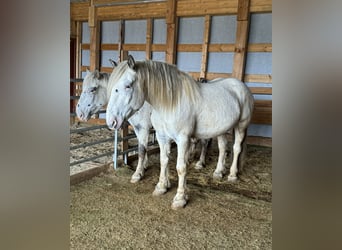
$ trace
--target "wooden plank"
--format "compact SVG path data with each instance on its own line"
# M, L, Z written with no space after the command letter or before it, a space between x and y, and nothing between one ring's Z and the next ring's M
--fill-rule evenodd
M206 15L205 18L203 39L202 50L201 65L200 78L201 78L205 79L206 77L207 68L208 60L208 49L210 32L211 18L211 16L210 15Z
M82 34L82 23L79 21L77 21L76 26L76 61L75 59L76 67L76 71L75 73L77 78L81 77L81 68L82 52L81 48Z
M118 50L119 45L117 44L101 44L101 50Z
M151 49L153 51L164 51L165 53L166 49L166 44L152 44Z
M266 124L271 125L272 123L272 101L270 100L255 100L253 114L251 123L256 124Z
M166 21L165 19L166 24L173 24L175 23L176 15L176 0L167 0L166 7Z
M89 9L89 19L88 23L90 30L90 70L93 71L99 68L100 64L99 58L100 46L100 23L97 19L97 10L94 6L90 6Z
M155 17L166 17L166 2L161 2L159 3L154 3L142 4L105 7L99 8L99 20L137 19ZM212 15L217 15L236 14L238 7L237 0L204 1L196 0L178 0L176 6L177 12L177 16L201 16L209 14ZM70 15L72 20L79 21L88 21L88 12L89 2L83 2L79 3L70 3ZM268 13L272 13L272 0L250 0L250 12L257 13L255 12Z
M208 44L208 52L234 52L235 50L235 44ZM268 43L261 43L259 44L249 44L247 48L248 53L249 52L272 52L272 44ZM177 51L180 52L201 52L203 47L203 44L177 44Z
M244 78L244 82L248 82L265 83L272 83L272 75L266 74L245 74Z
M250 3L250 12L256 13L257 12L261 13L268 12L272 12L272 0L251 0Z
M145 51L146 49L146 44L123 44L122 46L123 50L128 51Z
M235 44L210 44L208 50L210 52L234 52L235 48Z
M237 28L234 58L233 65L233 69L232 76L240 80L243 80L244 76L246 58L248 38L249 28L249 0L238 0Z
M84 43L82 44L81 45L81 49L84 50L90 50L90 44L86 44Z
M123 53L124 36L125 29L125 25L124 20L120 20L119 35L119 43L118 48L119 56L119 60L120 62L123 61L124 54Z
M87 21L89 16L89 2L85 2L87 3L70 3L70 14L71 20L80 21Z
M152 18L148 18L147 20L146 35L146 59L149 60L152 58L152 48L153 30L153 20Z
M190 0L178 0L177 3L177 16L202 16L206 14L212 15L213 14L233 14L237 13L237 0L224 0L216 1Z
M239 0L238 2L238 6L237 21L248 21L249 19L249 11L250 1L248 0Z
M154 18L166 17L166 2L156 2L154 3L143 3L128 5L122 5L102 7L98 7L98 19L102 21L109 20L113 20L126 19L124 20L133 19L144 19L153 17Z
M231 77L231 73L215 73L207 72L206 75L206 79L211 80L217 78L227 78ZM200 72L186 72L190 75L195 79L196 79L196 80L200 78Z
M264 94L271 95L272 93L272 88L266 87L249 87L249 88L253 94Z
M271 108L267 108L257 107L257 105L254 109L252 118L251 123L254 124L260 124L271 125L272 123L272 110Z
M248 48L247 51L250 52L272 52L272 43L258 43L256 44L248 44Z
M177 52L201 52L202 50L202 44L177 44L176 46Z
M178 23L176 19L176 0L167 0L167 10L166 15L167 29L166 50L166 59L165 57L166 62L171 64L175 64L176 53L177 33L177 29Z
M87 180L88 180L100 174L100 173L104 173L108 171L111 163L103 164L96 163L92 162L86 164L90 166L90 168L84 171L71 175L70 176L70 185L74 185L84 181Z
M112 73L113 69L112 67L100 67L100 72Z

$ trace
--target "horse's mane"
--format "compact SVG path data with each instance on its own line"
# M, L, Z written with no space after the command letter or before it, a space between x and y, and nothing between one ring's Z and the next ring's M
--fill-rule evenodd
M92 71L85 77L90 80L88 81L84 81L83 83L85 88L89 81L89 83L98 82L101 86L106 87L107 87L107 84L110 74L104 72Z
M198 83L189 75L179 70L176 66L162 62L148 60L146 61L139 61L135 63L134 68L136 72L137 82L141 83L138 87L140 91L144 91L148 93L147 101L153 105L153 103L157 103L158 107L169 110L174 108L179 103L182 98L187 98L190 102L194 103L199 99L200 95ZM116 67L111 77L110 81L109 94L111 91L112 85L116 82L129 67L126 60Z

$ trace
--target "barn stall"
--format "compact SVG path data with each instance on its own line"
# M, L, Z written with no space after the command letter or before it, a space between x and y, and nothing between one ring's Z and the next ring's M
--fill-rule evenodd
M122 248L158 248L203 249L212 248L271 249L271 215L272 181L271 167L272 143L272 1L256 0L216 1L212 0L120 1L95 0L91 1L71 1L71 72L70 89L71 155L70 160L71 184L78 184L71 187L71 248L77 249ZM75 114L75 106L82 89L82 81L87 69L110 73L113 68L108 59L119 61L125 60L130 53L137 60L148 59L167 62L190 74L196 80L205 79L209 80L220 77L235 77L245 82L251 90L255 99L253 118L248 130L246 163L237 183L228 183L226 176L221 180L213 180L212 176L218 157L217 144L215 138L209 148L206 167L201 170L194 169L193 163L189 167L187 178L191 200L183 211L174 211L169 207L177 185L177 174L175 169L176 147L172 148L169 165L172 187L164 196L156 198L151 195L159 175L159 159L158 148L152 128L149 143L149 165L144 177L138 184L131 184L129 180L137 164L137 141L131 128L127 125L116 134L106 128L104 117L105 108L85 123L78 120ZM231 149L226 158L227 167L231 161ZM119 142L115 151L115 139Z

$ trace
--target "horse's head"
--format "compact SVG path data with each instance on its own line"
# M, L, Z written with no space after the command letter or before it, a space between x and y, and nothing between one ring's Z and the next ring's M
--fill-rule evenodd
M106 120L107 124L110 129L119 129L122 125L124 120L129 119L136 111L140 109L144 102L144 94L141 88L142 84L138 82L140 81L137 72L137 66L132 56L129 56L128 60L122 62L114 69L109 81L109 89L111 89L109 100L107 107L106 116Z
M76 112L77 116L80 120L85 121L89 120L91 116L99 111L107 102L107 88L108 78L105 74L101 74L97 69L93 72L87 70L87 74L84 79L82 87L82 92L80 98L76 107Z

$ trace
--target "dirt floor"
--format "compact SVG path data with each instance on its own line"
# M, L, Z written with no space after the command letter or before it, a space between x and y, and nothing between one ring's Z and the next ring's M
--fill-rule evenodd
M175 211L171 209L171 203L177 189L177 176L175 168L176 156L176 148L173 148L169 164L172 187L167 193L159 197L153 197L152 193L159 177L159 153L149 156L149 166L144 178L138 184L130 184L130 178L137 163L132 161L131 166L125 166L71 187L70 224L70 249L224 249L272 249L272 164L271 160L272 148L249 146L244 169L240 176L240 180L235 183L227 183L227 175L220 181L213 180L212 175L215 168L218 154L216 141L213 141L208 153L207 168L200 170L194 169L194 163L189 166L187 178L189 193L189 201L186 207ZM231 158L230 149L227 158L227 166L229 166Z

